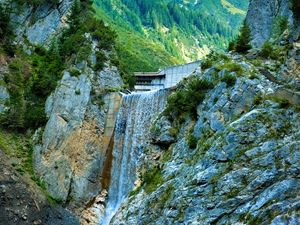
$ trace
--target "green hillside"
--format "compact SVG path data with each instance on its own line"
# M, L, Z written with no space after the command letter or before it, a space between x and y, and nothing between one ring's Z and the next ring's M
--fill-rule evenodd
M233 0L195 0L191 1L183 0L103 0L94 0L94 7L98 16L115 29L119 36L118 43L121 62L129 66L129 70L133 71L144 70L154 70L167 65L182 63L198 59L204 56L212 49L225 49L229 40L235 36L238 29L245 16L248 5L248 0L241 1Z

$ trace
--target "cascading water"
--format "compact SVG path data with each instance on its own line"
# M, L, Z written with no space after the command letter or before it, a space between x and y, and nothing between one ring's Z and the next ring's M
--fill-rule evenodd
M123 96L122 101L117 118L115 130L113 154L113 159L111 171L111 179L108 192L109 194L105 214L103 218L100 222L101 225L108 225L120 206L122 202L133 188L136 179L137 167L140 161L140 158L146 144L149 139L150 127L153 120L163 109L166 102L167 90L159 90L149 92L135 93Z

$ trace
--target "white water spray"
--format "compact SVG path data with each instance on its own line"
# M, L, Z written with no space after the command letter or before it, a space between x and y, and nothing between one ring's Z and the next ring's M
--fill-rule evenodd
M158 91L154 91L138 93L131 93L133 94L123 96L119 112L117 118L115 130L113 154L113 160L111 172L111 179L108 192L109 194L105 214L101 220L99 225L108 225L113 217L115 215L124 199L128 196L129 192L133 189L136 178L137 171L136 170L139 163L141 155L147 142L149 139L150 127L153 120L163 109L165 105L167 95L165 90L160 90Z

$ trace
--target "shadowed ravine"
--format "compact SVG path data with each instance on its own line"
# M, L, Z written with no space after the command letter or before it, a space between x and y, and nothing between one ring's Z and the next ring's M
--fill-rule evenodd
M166 103L167 91L165 90L158 90L160 91L155 91L139 93L135 93L123 96L122 101L117 118L114 139L113 155L111 171L111 179L108 191L109 195L107 203L105 215L100 221L100 225L107 225L117 211L122 202L133 188L136 177L136 169L140 161L141 156L144 150L145 145L149 139L149 135L151 123L156 116L162 111Z

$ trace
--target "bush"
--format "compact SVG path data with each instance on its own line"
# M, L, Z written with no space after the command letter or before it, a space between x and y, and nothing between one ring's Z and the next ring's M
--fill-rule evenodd
M264 58L270 58L271 55L273 51L273 47L271 43L267 40L263 45L261 48L260 53L259 51L259 56L263 57Z
M280 16L275 18L272 25L272 29L271 34L272 32L272 37L276 39L280 37L284 32L284 31L288 29L288 21L287 17Z
M98 71L98 70L102 70L104 68L105 62L106 61L108 60L104 52L100 51L96 52L96 63L94 67L94 69Z
M245 53L252 48L251 43L250 45L251 39L251 32L250 28L246 22L247 21L244 21L243 25L240 30L240 33L237 39L235 47L235 51L241 53Z
M228 51L235 51L236 49L236 45L235 41L230 41L228 45Z
M197 146L198 139L191 133L187 136L187 142L189 146L190 149L195 149Z
M161 169L157 167L155 167L150 170L149 170L143 175L142 180L142 184L146 193L150 193L156 190L156 188L164 182L163 175L162 177Z
M235 76L228 73L227 73L222 77L221 81L226 83L229 87L234 86L236 82L236 78Z
M238 75L236 76L240 76L242 75L244 71L243 67L239 64L231 61L224 63L217 66L216 67L216 71L219 72L224 69L228 70L230 72L234 72Z
M50 4L48 3L53 4L58 4L59 2L59 0L17 0L16 3L18 3L20 5L24 4L25 3L26 3L35 7L36 7L43 4L47 3Z
M164 114L169 117L170 120L180 120L187 115L188 115L194 118L197 116L197 107L203 100L207 91L213 88L213 84L209 81L200 79L196 77L193 77L189 79L188 78L186 86L169 96L166 109L165 108Z
M215 52L213 52L209 54L201 63L201 69L203 70L207 69L211 67L216 63L221 60L225 61L225 62L229 60L229 59L226 55L217 53Z
M21 130L24 128L25 120L25 116L26 108L24 94L24 78L23 74L24 70L24 67L20 59L14 59L9 66L10 73L5 75L5 81L7 85L10 96L6 104L9 108L1 117L1 125L7 128L17 130Z
M15 37L13 29L11 25L10 17L9 12L10 9L6 8L1 4L0 5L0 47L4 49L5 53L7 53L9 56L13 56L15 52L15 48L12 43Z
M107 51L112 51L115 45L116 33L106 26L103 21L97 19L91 14L92 10L91 1L80 1L76 0L72 8L72 11L68 18L68 21L70 25L69 28L64 31L62 36L60 39L60 53L63 58L72 58L76 57L78 61L86 60L92 52L91 46L91 42L90 38L85 35L88 33L90 33L93 40L97 41L97 46L98 52ZM95 68L97 70L102 69L104 65L103 61L107 60L104 53L97 53L97 64Z

